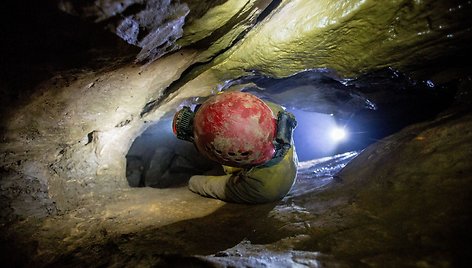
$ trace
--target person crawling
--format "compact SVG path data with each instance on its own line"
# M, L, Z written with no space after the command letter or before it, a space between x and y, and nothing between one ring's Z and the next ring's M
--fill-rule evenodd
M221 93L211 97L192 111L189 106L185 106L175 114L173 121L173 131L178 139L192 142L202 155L222 165L226 174L218 176L202 175L195 175L190 178L188 188L192 191L203 196L214 198L229 202L256 204L266 203L281 200L290 190L296 181L298 161L293 142L293 131L297 124L294 115L286 111L280 106L274 103L265 101L249 93L233 91Z

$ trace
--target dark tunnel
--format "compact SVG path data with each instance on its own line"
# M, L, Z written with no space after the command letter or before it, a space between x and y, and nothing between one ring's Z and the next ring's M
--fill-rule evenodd
M457 90L452 85L444 86L436 86L430 81L415 81L400 72L390 69L386 69L348 81L344 81L334 78L325 70L306 71L283 79L278 79L256 75L228 81L221 90L231 90L234 86L242 87L241 91L253 93L263 99L281 105L296 116L298 123L293 135L299 161L306 161L356 151L361 151L369 145L411 124L432 118L452 103L454 94ZM172 124L173 114L168 113L158 122L149 126L133 143L126 157L128 182L131 187L146 186L161 188L171 187L185 184L192 175L222 174L221 168L213 161L200 154L191 143L179 140L172 134ZM184 102L194 106L202 102L207 98L197 98Z

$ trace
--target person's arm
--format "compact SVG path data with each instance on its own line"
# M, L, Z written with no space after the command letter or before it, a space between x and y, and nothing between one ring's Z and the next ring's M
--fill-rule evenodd
M226 169L235 172L220 176L202 176L200 175L192 176L189 182L189 189L194 192L207 197L211 197L223 200L223 201L241 203L250 203L254 204L271 202L282 199L290 190L295 180L297 171L297 158L293 147L279 163L269 167L256 167L249 169Z

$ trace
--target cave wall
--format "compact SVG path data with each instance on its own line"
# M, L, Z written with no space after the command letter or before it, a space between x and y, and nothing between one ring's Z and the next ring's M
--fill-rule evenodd
M127 187L124 171L126 154L135 136L139 135L146 127L147 121L139 120L141 109L146 102L180 75L181 70L192 63L195 53L190 51L176 54L153 64L144 70L137 66L133 66L116 69L109 66L106 70L95 72L84 72L77 69L72 73L58 75L39 85L29 103L16 109L4 124L5 130L3 137L2 147L4 178L3 183L10 177L21 187L28 184L28 177L38 178L41 182L42 188L34 189L46 194L60 211L73 208L91 191L105 189L101 183L110 184L111 189L118 187ZM12 209L21 216L30 216L20 208L29 205L22 202L13 202ZM4 190L9 191L14 184ZM162 75L156 76L156 71Z
M33 67L26 55L18 65L10 65L20 53L2 63L3 74L30 69L46 71L44 77L23 85L21 75L11 78L24 87L15 87L13 83L2 83L2 111L0 157L2 221L2 245L9 245L21 255L26 251L34 262L65 264L70 256L83 261L82 251L90 253L90 264L111 252L116 259L136 264L130 251L139 247L143 253L140 257L167 253L163 248L147 251L154 238L179 236L194 224L187 219L207 216L223 205L217 200L203 201L182 188L176 192L129 189L125 176L125 156L135 138L167 112L175 111L183 102L215 94L223 87L226 80L256 72L281 78L306 69L328 68L344 79L385 67L393 67L436 82L450 82L460 78L463 87L458 96L458 102L470 95L469 58L460 53L466 51L470 40L470 2L452 1L307 1L279 1L274 5L266 1L214 1L215 7L204 7L183 26L181 39L157 59L143 66L128 59L116 61L112 52L104 56L98 51L94 54L101 65L88 56L85 63L89 68L66 65L52 68L40 58ZM383 259L367 258L379 250L390 251L381 246L384 232L389 236L396 226L388 226L380 231L364 253L349 255L350 247L344 247L341 231L351 226L364 226L365 221L356 221L361 215L368 215L381 224L351 230L352 241L392 219L401 224L403 217L412 217L405 228L415 235L413 241L403 237L391 240L394 246L409 240L414 248L437 233L448 235L437 230L449 223L447 217L451 216L454 226L466 226L470 219L460 203L468 204L470 174L468 165L470 136L470 117L459 115L460 121L438 121L447 123L445 127L433 123L399 136L400 142L378 142L344 170L339 177L347 182L334 202L322 202L339 193L334 190L321 195L304 195L294 203L292 198L282 205L276 216L286 220L281 226L303 230L302 235L315 237L297 246L305 251L327 250L349 260L364 256L372 263L382 264ZM423 236L419 229L428 226L419 213L423 199L432 201L427 204L429 210L444 209L445 213L432 215L431 221L439 219L437 228ZM232 206L229 212L204 217L193 231L199 234L215 217L223 222L230 217L237 231L237 211L245 211ZM160 227L185 219L184 223L156 232ZM321 215L319 222L311 218L300 221L300 215ZM418 144L430 140L437 142L421 151ZM392 259L397 260L401 246L393 247ZM81 59L80 51L67 50L58 57L69 53ZM259 232L264 232L265 210L261 215ZM414 187L420 185L427 193L416 196ZM470 102L464 102L460 113L469 113ZM444 197L436 187L435 181L449 193ZM390 201L397 207L382 214ZM444 240L425 241L431 248ZM415 211L408 210L409 198L413 198ZM35 53L32 38L25 47ZM174 35L165 35L164 41L179 39ZM468 230L453 231L454 239ZM450 162L446 162L457 150L463 150ZM335 241L318 240L326 234ZM347 206L347 210L337 210L340 203ZM46 58L55 56L54 50L49 50ZM65 248L64 252L57 252L57 244ZM373 194L379 189L390 195ZM448 203L452 195L459 195L452 203ZM295 211L290 218L283 211ZM403 150L389 150L401 146L406 143ZM405 152L412 155L407 159L402 158ZM394 202L397 196L409 196ZM130 239L138 233L138 242ZM381 162L390 164L382 169ZM18 95L21 101L11 101ZM445 256L446 262L455 256ZM469 131L462 137L461 130ZM327 226L321 232L318 226ZM430 263L420 259L419 264ZM439 151L438 159L432 156Z
M179 102L188 97L196 97L201 94L208 95L222 88L225 81L244 76L258 75L262 74L271 77L286 77L299 72L312 69L324 70L337 79L348 81L364 74L388 68L400 71L416 80L430 81L433 85L441 85L462 79L470 73L468 44L471 40L470 30L472 23L468 15L472 7L468 1L388 1L381 4L375 1L282 1L274 6L269 6L274 9L238 42L222 53L216 55L215 59L203 66L198 66L183 75L176 86L167 88L164 93L171 96L162 102L173 102L173 98L178 98L175 103ZM207 80L214 81L219 85L206 90L201 86ZM177 97L175 91L184 98Z
M350 78L369 72L388 67L411 73L419 79L434 79L443 83L467 72L467 43L471 41L470 34L471 21L468 15L472 7L469 1L415 1L411 0L395 1L315 1L254 1L212 1L202 5L192 1L173 2L169 1L150 1L146 4L136 1L98 1L93 5L64 0L59 2L63 10L100 22L114 17L123 23L123 17L133 21L134 28L146 29L140 36L154 36L151 44L145 46L137 56L137 61L152 61L179 48L186 47L204 49L198 62L209 62L214 56L219 57L209 64L220 80L225 80L248 74L254 71L277 77L284 77L307 69L326 68L332 70L340 77ZM173 11L177 5L185 6L186 11L179 15ZM107 27L116 34L120 26L108 22ZM152 20L152 12L162 14L163 20ZM117 33L123 39L129 41L130 37ZM143 47L142 43L130 42L135 45ZM180 23L171 23L177 17ZM168 31L169 26L176 31ZM149 21L155 22L150 27ZM425 68L427 61L430 67Z
M250 33L244 41L239 43L224 55L215 61L214 71L224 78L239 76L243 73L253 70L277 77L287 76L305 69L320 68L334 69L342 77L353 77L366 72L386 67L391 67L412 73L420 67L425 72L425 62L441 64L444 69L444 60L448 59L448 65L453 64L449 57L455 57L458 66L462 66L468 60L459 58L457 53L462 53L470 39L470 30L471 22L468 14L472 8L469 2L459 1L374 1L283 1L271 16ZM430 68L430 78L434 72L441 72L441 69Z

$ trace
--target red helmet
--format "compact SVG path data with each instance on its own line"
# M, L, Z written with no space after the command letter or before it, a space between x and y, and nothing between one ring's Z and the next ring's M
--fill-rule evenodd
M251 94L242 92L226 92L211 97L207 100L193 113L189 107L185 107L174 116L173 129L178 138L194 142L199 151L211 159L225 165L237 167L248 167L264 164L275 158L281 158L290 147L291 134L296 122L292 115L285 112L279 113L277 119L269 107L262 100Z

